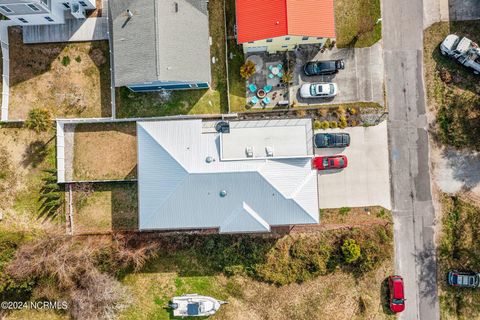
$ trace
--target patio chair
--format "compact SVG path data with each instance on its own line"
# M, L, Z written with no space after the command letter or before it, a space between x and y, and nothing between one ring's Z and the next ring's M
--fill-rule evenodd
M283 73L281 72L280 72L276 75L280 78L284 77L283 76Z
M253 96L251 100L250 101L251 104L254 105L259 102L259 98L257 96Z
M254 154L253 153L253 147L251 146L247 146L245 150L246 154L246 155L248 158L252 158Z
M273 147L270 146L266 146L265 150L266 152L266 156L269 157L273 157Z
M283 66L280 62L277 66L277 67L280 71L283 67Z
M268 68L270 71L272 70L274 66L273 65L269 65Z
M266 105L271 102L270 98L268 97L266 97L262 99L262 102Z
M268 77L269 79L273 79L274 77L275 76L271 73L269 73Z
M272 91L272 87L273 89L272 85L267 85L263 87L263 91L264 89L265 93L270 93L268 92Z
M255 93L257 89L257 86L256 85L252 83L253 84L249 84L248 88L251 93Z

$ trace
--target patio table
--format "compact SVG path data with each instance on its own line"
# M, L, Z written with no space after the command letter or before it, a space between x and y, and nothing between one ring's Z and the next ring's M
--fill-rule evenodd
M259 89L257 92L257 96L260 98L264 98L266 95L266 91L263 89Z
M277 75L279 72L280 71L278 67L274 67L271 69L271 73L274 75Z

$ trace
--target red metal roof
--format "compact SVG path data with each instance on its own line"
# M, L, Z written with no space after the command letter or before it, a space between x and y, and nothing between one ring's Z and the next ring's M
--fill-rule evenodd
M236 10L238 43L242 43L289 35L320 37L335 37L334 11L333 0L236 0Z

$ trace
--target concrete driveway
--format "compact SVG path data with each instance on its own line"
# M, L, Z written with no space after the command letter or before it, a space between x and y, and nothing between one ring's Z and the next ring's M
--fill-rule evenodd
M361 207L374 206L378 205L388 209L391 209L389 167L387 127L386 121L376 126L368 127L356 127L343 129L321 130L317 132L349 132L351 140L350 146L344 149L315 149L315 155L329 155L342 154L347 156L348 162L347 168L340 170L318 171L318 184L319 204L320 208Z
M357 102L376 102L383 106L384 102L383 86L384 82L384 74L383 55L381 42L378 42L371 47L365 48L350 48L327 50L323 53L317 52L309 52L304 50L296 51L296 64L294 76L294 84L290 88L290 93L291 101L295 101L296 104L302 106L323 104ZM337 82L339 89L339 93L336 97L329 99L304 99L300 97L298 91L301 85L305 83L312 83L314 82ZM303 67L306 62L316 60L335 60L338 59L344 59L345 63L345 69L339 71L336 75L320 76L306 76L303 71Z

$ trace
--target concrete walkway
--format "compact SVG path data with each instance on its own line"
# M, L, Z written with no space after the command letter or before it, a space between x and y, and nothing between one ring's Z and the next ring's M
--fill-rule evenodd
M64 24L49 25L27 26L23 26L23 42L27 44L38 43L67 42L93 41L96 40L108 40L108 22L106 17L97 17L99 18L77 19L67 19Z
M2 54L3 73L2 74L2 98L1 113L1 121L7 121L8 119L9 90L9 48L8 31L8 27L16 25L15 21L9 20L2 20L0 23L0 38Z

